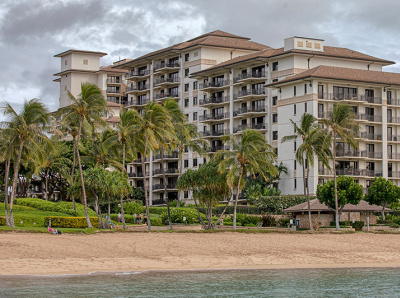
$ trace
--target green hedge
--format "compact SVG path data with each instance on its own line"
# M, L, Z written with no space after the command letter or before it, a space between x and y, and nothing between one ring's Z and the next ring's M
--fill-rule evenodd
M199 223L199 219L197 210L193 208L170 208L171 218L172 223L186 223L188 224ZM165 211L161 214L161 219L164 224L168 224L168 214L166 209L165 207ZM185 216L186 221L182 220Z
M261 197L254 200L254 204L256 207L263 208L263 212L274 214L283 214L283 210L285 209L307 201L307 197L303 195L282 195L280 196L273 196ZM310 200L316 198L311 195Z
M44 226L48 226L49 220L51 218L51 226L57 228L87 228L87 224L86 219L85 217L61 217L57 216L55 217L45 217L44 220ZM93 227L97 228L99 223L97 217L90 217L90 221L91 221Z
M73 206L72 202L59 202L57 203L36 198L19 198L13 201L15 205L18 205L32 207L44 211L50 211L59 212L67 214L74 216L78 216L83 217L85 216L84 206L79 203L75 203L76 211L73 210ZM88 209L89 216L96 216L96 212L89 208Z
M135 202L125 202L123 203L124 209L124 213L127 214L131 214L129 215L144 213L145 211L145 205L144 207L141 203ZM118 203L115 208L115 213L120 213L120 208Z
M351 226L357 230L362 230L362 228L365 224L364 221L355 221L355 223L352 223Z
M247 214L237 213L237 222L241 224L243 226L248 226L249 224L256 225L261 222L262 222L262 218L258 216L250 215Z
M352 225L352 221L340 221L339 224L341 226L350 226ZM336 222L335 221L331 221L330 224L330 226L336 226Z
M4 217L0 217L0 226L5 226L6 225L6 221L5 216Z

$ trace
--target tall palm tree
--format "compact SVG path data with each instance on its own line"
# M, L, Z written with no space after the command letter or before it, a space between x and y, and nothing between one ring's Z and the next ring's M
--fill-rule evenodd
M20 113L18 113L13 109L11 105L7 103L2 107L3 113L9 120L3 122L4 131L10 138L10 143L17 147L18 145L18 152L14 162L14 170L12 182L12 187L9 205L10 226L15 227L13 215L13 202L15 198L19 170L21 161L21 157L24 150L34 153L35 150L40 150L42 143L47 141L46 128L49 123L50 118L46 107L37 99L33 99L25 102ZM13 154L11 151L9 154Z
M81 93L77 98L68 91L68 95L71 102L71 105L59 109L58 113L63 119L63 121L69 122L78 119L78 132L76 138L76 158L77 158L82 190L82 195L87 224L90 229L92 226L89 217L87 206L87 198L85 189L81 158L79 151L79 146L82 134L82 130L87 127L90 127L86 131L94 130L96 125L101 125L105 126L106 124L102 117L107 109L107 104L101 90L96 85L88 83L81 83Z
M153 101L146 104L143 110L143 113L138 120L137 134L141 139L143 146L140 150L143 175L143 182L145 193L146 216L147 218L148 229L151 230L151 225L149 211L149 200L147 188L146 177L145 159L149 155L150 151L159 150L161 145L162 146L172 141L174 128L172 124L171 117L164 107Z
M253 175L260 174L265 180L267 174L277 175L277 170L273 163L278 159L272 147L267 142L264 137L260 132L250 129L246 129L243 134L240 144L234 136L226 136L222 138L223 142L230 142L231 150L220 150L214 155L214 159L219 162L219 172L227 172L227 182L230 187L237 185L237 188L234 208L233 229L236 229L236 212L238 200L240 192L244 185L244 181L243 177L248 173Z
M324 131L331 139L333 136L333 166L335 193L335 210L336 230L340 230L339 218L338 201L337 185L336 162L336 140L339 138L345 143L349 144L354 149L358 148L358 143L356 139L358 137L359 125L355 120L354 113L351 106L344 104L339 103L335 102L333 107L321 121L325 127Z
M307 196L308 204L308 210L310 230L313 230L311 214L309 188L309 176L310 166L314 166L315 155L327 166L329 167L329 158L331 155L330 147L331 143L331 139L326 134L322 133L322 129L318 125L317 120L312 114L304 113L301 118L300 125L299 127L291 118L290 120L294 128L294 134L289 136L282 137L282 143L287 141L294 140L301 137L302 143L296 150L296 159L302 167L303 173L303 183L304 195Z
M128 151L128 155L134 158L136 155L136 149L137 145L136 134L138 127L138 119L140 118L140 114L136 110L126 109L122 109L120 112L120 120L117 125L112 134L105 140L104 145L105 148L112 148L110 147L118 148L122 148L122 170L127 173L125 164L126 164L127 151ZM124 230L126 226L124 215L123 200L123 196L122 195L120 199L121 211L121 216Z

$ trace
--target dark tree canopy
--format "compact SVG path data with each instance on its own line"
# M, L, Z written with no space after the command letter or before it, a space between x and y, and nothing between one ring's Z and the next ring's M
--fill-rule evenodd
M374 204L382 207L382 214L384 220L384 209L390 206L393 207L399 203L400 192L400 188L392 183L392 182L382 177L376 177L373 183L368 189L368 193L365 197L369 204Z

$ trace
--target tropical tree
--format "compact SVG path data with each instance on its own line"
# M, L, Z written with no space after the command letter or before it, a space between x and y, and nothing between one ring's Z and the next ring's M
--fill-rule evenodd
M382 177L376 177L370 187L368 187L368 192L365 197L366 201L368 201L371 205L374 204L382 207L382 219L385 220L385 209L394 204L398 204L400 196L400 188L392 183L393 182Z
M333 138L333 168L335 191L334 197L335 199L335 212L336 230L340 230L339 217L338 194L336 166L336 143L337 139L341 139L345 143L347 143L350 147L354 148L358 148L358 143L356 140L359 136L358 137L359 126L355 119L353 110L351 106L344 104L336 102L331 110L329 110L325 118L322 119L321 122L325 127L323 131L328 137Z
M46 128L49 123L50 119L47 109L38 99L32 99L32 100L24 102L21 112L17 113L8 102L2 107L3 113L6 117L7 121L2 122L5 134L10 140L11 147L17 148L17 155L14 161L14 169L11 194L9 204L10 226L15 227L13 215L13 202L15 198L19 171L22 155L24 150L34 153L35 150L40 150L41 146L48 141L46 134ZM13 152L8 152L9 156L13 156Z
M69 123L77 119L78 121L78 129L76 137L76 156L78 163L79 174L82 190L82 197L84 205L85 214L88 227L92 227L89 217L87 206L87 200L80 153L79 152L79 147L83 128L87 132L93 131L96 127L96 125L100 125L105 126L106 124L102 117L107 109L107 104L101 90L96 85L88 83L81 83L81 93L77 98L68 91L68 95L71 102L71 105L59 109L58 114L62 117L64 122Z
M302 143L297 147L295 157L298 163L302 166L303 176L303 184L304 194L307 198L308 204L308 213L310 230L313 230L313 227L311 215L310 201L309 184L309 177L310 167L314 167L314 161L316 156L325 165L329 168L329 158L331 155L330 147L331 145L331 141L330 137L323 133L317 122L317 120L312 114L304 113L301 118L300 125L299 127L291 118L290 120L294 129L294 134L282 138L282 143L289 141L294 141L301 137Z
M163 146L173 140L174 132L174 128L172 124L171 117L164 107L153 101L150 102L144 107L142 115L138 119L138 124L136 132L143 146L138 150L141 154L141 159L143 175L143 182L145 193L146 216L147 218L148 229L151 230L151 226L149 210L149 200L147 187L145 161L146 157L149 156L150 151L156 151L160 149L160 146Z
M227 136L222 139L225 142L229 142L231 150L219 150L214 156L214 160L219 162L219 171L222 173L227 173L227 184L231 187L237 186L234 208L233 225L233 229L236 229L236 212L238 200L240 192L244 185L244 181L243 177L249 173L254 176L258 174L267 180L266 173L277 175L277 170L272 163L276 161L277 157L272 147L267 142L262 134L257 131L248 129L243 132L241 143L238 143L237 139L233 136Z
M337 188L335 188L335 181L331 180L327 182L322 185L317 185L317 197L320 202L323 203L336 212L337 209L339 215L338 218L338 222L340 222L341 213L343 209L346 204L351 204L356 205L360 202L363 197L363 187L357 183L355 183L353 177L342 176L338 176L337 181ZM335 197L335 192L338 196L336 201ZM335 207L338 206L338 209Z

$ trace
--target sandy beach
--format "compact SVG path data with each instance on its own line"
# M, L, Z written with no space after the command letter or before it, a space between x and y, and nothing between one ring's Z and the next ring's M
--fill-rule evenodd
M21 274L38 275L83 274L94 272L123 271L213 269L258 269L299 268L368 267L400 267L400 235L386 234L282 234L276 233L260 234L226 233L209 234L197 233L107 233L88 235L64 234L60 236L44 234L18 233L0 233L0 275Z

